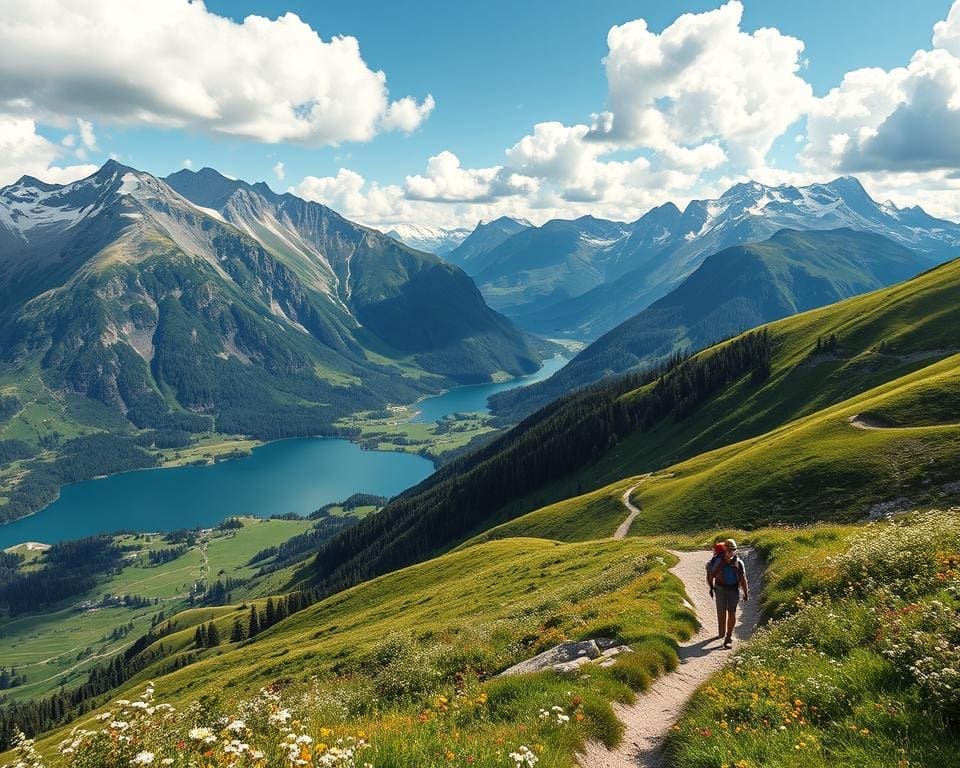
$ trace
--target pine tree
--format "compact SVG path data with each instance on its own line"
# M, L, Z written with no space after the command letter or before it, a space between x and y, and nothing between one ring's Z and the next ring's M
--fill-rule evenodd
M255 606L251 606L247 636L251 638L256 636L260 631L260 625L257 611Z
M207 626L206 635L207 647L212 648L217 647L221 642L217 626L211 621Z
M264 628L269 627L276 623L276 615L275 606L272 597L268 597L266 604Z
M194 639L195 645L198 649L206 647L206 635L202 624L196 628Z
M235 617L230 639L232 643L241 642L244 638L244 631L239 617Z

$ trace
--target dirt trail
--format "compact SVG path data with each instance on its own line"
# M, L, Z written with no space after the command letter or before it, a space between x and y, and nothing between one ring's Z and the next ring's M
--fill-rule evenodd
M911 426L892 426L881 423L868 414L855 414L847 419L848 423L854 427L863 430L891 430L922 429L933 429L947 427L960 427L960 423L949 423Z
M642 482L641 480L627 489L622 496L622 503L627 509L629 513L625 520L621 524L614 533L612 538L616 540L621 540L625 538L633 521L641 511L632 503L630 498L632 493Z
M701 623L700 631L679 647L680 664L676 670L657 679L646 693L640 694L632 705L614 705L616 714L626 727L620 747L611 751L599 742L588 742L584 753L578 757L582 768L662 768L665 764L662 748L666 736L695 690L731 658L731 651L722 649L722 640L718 638L716 612L705 584L705 564L710 555L706 551L673 552L680 560L671 571L681 579ZM751 635L759 620L758 597L762 589L762 569L754 552L741 549L750 583L750 600L744 604L741 600L735 637L738 643ZM617 533L631 522L640 511L629 500L630 488L623 498L630 515Z

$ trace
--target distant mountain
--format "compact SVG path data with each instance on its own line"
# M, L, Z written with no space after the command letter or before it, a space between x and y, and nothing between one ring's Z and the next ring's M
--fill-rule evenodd
M490 401L495 413L514 421L571 391L609 376L662 363L678 350L695 351L756 326L905 280L927 268L928 261L889 239L876 234L844 228L824 231L782 230L764 242L729 247L709 257L678 287L588 346L548 380L496 396Z
M178 172L165 181L111 161L90 177L67 185L48 185L26 177L0 191L0 377L19 392L22 403L39 398L58 414L58 433L108 428L111 434L134 434L136 429L160 430L166 443L187 433L212 431L265 438L337 432L332 423L345 414L411 400L455 383L488 381L494 373L525 374L537 369L539 354L526 336L486 305L472 280L456 267L347 220L326 207L223 176L212 170Z
M387 236L414 249L442 256L457 248L471 234L471 230L464 228L447 229L413 224L402 224L395 226L386 232Z
M447 260L471 272L473 260L475 256L493 249L508 238L533 226L526 220L503 216L489 222L480 221L472 233L454 249L445 255Z
M477 254L464 264L465 269L474 277L491 306L517 316L575 297L603 283L610 263L616 256L618 244L631 233L629 225L586 216L572 221L552 220L539 227L527 228L509 237L491 249Z
M823 185L770 187L754 182L735 185L716 200L693 200L682 212L671 203L655 208L628 226L606 221L608 236L591 248L571 238L563 242L554 232L563 225L576 229L581 221L553 222L504 242L474 259L485 266L496 262L496 272L470 270L490 303L528 329L547 336L566 334L578 338L595 338L662 297L689 275L710 255L730 246L765 240L781 229L814 230L846 228L879 234L915 252L932 266L960 254L960 225L930 216L918 207L901 209L890 203L875 203L855 178L842 177ZM568 296L541 285L543 279L551 287L570 269L566 264L576 264L578 272L590 275L593 285L578 291L567 280ZM531 261L543 265L539 271L528 268Z

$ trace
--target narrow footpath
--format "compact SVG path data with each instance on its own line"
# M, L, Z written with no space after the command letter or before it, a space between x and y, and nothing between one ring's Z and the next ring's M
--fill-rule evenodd
M610 751L600 742L589 742L579 758L582 768L661 768L665 765L663 751L664 741L672 726L679 718L685 705L698 687L730 660L732 651L724 650L717 633L716 610L705 585L705 564L710 556L708 551L683 552L673 551L679 561L671 570L683 583L701 625L699 631L679 647L680 664L676 670L655 680L647 692L639 694L632 705L614 705L616 714L626 727L620 747ZM750 585L750 600L745 603L741 600L734 646L750 637L759 619L758 599L762 589L762 572L759 560L751 550L743 549L740 554L744 559ZM614 534L614 538L622 539L641 510L629 499L636 485L624 492L623 501L629 514Z

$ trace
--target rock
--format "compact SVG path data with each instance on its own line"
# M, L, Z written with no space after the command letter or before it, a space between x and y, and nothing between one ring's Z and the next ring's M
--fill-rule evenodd
M576 671L593 660L598 659L612 663L612 659L619 654L631 651L630 647L618 644L616 640L609 638L598 638L584 641L562 643L501 672L498 677L530 673L548 669L553 669L563 673Z
M605 658L611 658L624 653L633 652L631 647L624 645L618 645L604 651L601 656Z

